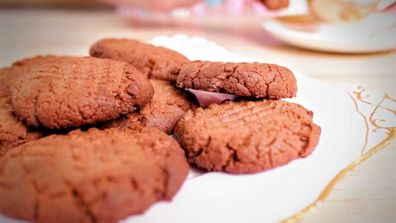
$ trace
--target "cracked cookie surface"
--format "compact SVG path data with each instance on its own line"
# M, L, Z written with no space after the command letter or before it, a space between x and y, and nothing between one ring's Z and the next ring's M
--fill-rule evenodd
M7 151L16 146L24 143L30 141L35 140L43 136L43 134L36 130L31 129L18 119L13 113L11 103L10 94L11 94L10 90L12 86L18 79L20 75L28 71L33 65L51 60L56 57L49 55L47 56L38 56L31 58L20 60L12 64L12 66L3 68L0 69L0 156L3 156Z
M29 141L35 140L43 136L43 134L37 131L31 129L23 123L14 115L13 115L10 101L10 97L0 97L0 157L2 156L9 150L16 146L20 145Z
M183 152L177 142L162 132L154 128L122 129L115 128L106 130L90 129L85 133L78 130L72 132L67 135L52 135L17 147L7 153L0 161L0 212L11 217L42 223L49 222L116 222L130 215L142 213L153 203L160 200L170 200L181 186L188 173L189 168Z
M161 80L150 80L151 83L154 89L154 95L152 101L145 106L138 112L132 113L118 119L105 124L105 127L125 127L127 128L135 126L144 126L157 128L168 134L172 133L175 125L185 113L188 110L194 107L193 103L189 101L186 95L178 89L171 85L169 82Z
M300 105L283 101L273 100L243 102L236 102L228 101L220 105L214 104L205 109L199 108L194 111L188 111L176 125L174 134L181 145L185 149L188 160L199 167L211 171L224 171L232 173L253 173L283 165L295 159L308 156L313 150L318 142L320 134L320 127L314 124L312 120L313 114Z
M103 39L91 46L90 53L91 56L103 58L108 58L127 62L135 66L137 69L148 77L154 79L159 79L171 81L175 81L181 64L190 61L183 55L170 49L163 47L156 47L156 46L131 39Z
M57 57L52 55L47 55L41 56L42 55L38 56L22 59L15 62L9 67L0 68L0 97L9 96L11 87L18 79L20 75L30 70L30 69L38 64L50 61L55 59L59 57Z
M177 87L184 88L188 88L213 92L227 93L245 97L266 98L275 99L295 97L297 90L296 79L291 71L284 67L274 64L252 63L243 63L196 61L181 66L177 80Z
M70 127L74 127L114 119L123 114L134 112L146 104L151 100L153 93L152 87L148 79L128 63L106 59L87 57L58 57L56 60L40 63L34 66L28 71L23 73L11 88L11 104L16 115L27 124L35 127L42 126L52 129L58 129Z

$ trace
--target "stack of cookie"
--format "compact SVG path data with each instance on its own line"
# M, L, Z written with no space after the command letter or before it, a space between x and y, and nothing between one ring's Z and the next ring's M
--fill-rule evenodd
M105 39L94 44L90 51L91 57L42 56L21 60L8 67L0 69L0 213L16 218L39 222L116 222L130 215L142 213L154 203L161 200L170 200L180 188L187 176L189 169L188 163L208 171L224 171L232 173L254 173L285 164L294 159L310 155L319 140L320 128L312 122L313 113L300 105L278 100L295 96L297 90L295 77L289 70L278 65L254 63L233 63L190 61L184 56L172 50L128 39ZM235 101L222 100L236 97ZM188 91L193 92L198 100L193 97Z

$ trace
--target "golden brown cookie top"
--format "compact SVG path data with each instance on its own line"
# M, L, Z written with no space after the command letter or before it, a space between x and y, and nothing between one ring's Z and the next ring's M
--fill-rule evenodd
M21 219L38 222L116 222L130 215L141 213L153 203L159 200L170 199L175 194L182 184L188 173L188 165L184 157L184 153L175 140L158 130L150 128L133 129L111 129L103 130L91 129L86 132L76 131L72 132L67 135L53 135L16 147L0 160L0 212L9 216Z
M28 71L23 74L13 86L11 90L11 101L15 114L22 120L31 126L43 126L52 129L56 129L79 126L114 119L121 115L135 111L146 104L151 100L153 93L152 87L148 79L128 63L106 59L87 57L59 57L51 61L43 62L31 67Z
M186 111L194 107L194 103L189 101L186 94L172 85L167 81L150 79L150 81L154 89L154 95L152 101L145 106L138 112L132 113L119 119L106 124L107 127L123 127L144 126L157 128L168 134L172 133L174 127Z
M177 77L177 73L180 65L189 61L186 57L179 53L170 49L163 47L157 47L153 45L141 42L137 40L129 39L103 39L91 46L90 53L91 56L103 58L108 58L127 62L133 65L142 73L153 79L159 79L171 81L175 81Z
M193 62L182 65L177 78L177 86L181 88L187 88L212 92L216 92L234 94L238 96L277 99L295 97L297 89L296 79L291 71L285 67L273 64L255 63L242 63L198 61Z
M285 164L297 158L309 155L318 143L320 132L320 127L314 124L312 120L313 113L300 105L278 100L266 100L264 101L246 101L236 102L228 101L220 105L214 104L205 109L199 108L194 111L187 112L175 127L175 136L186 151L189 161L202 168L215 171L225 171L233 173L252 173L268 169Z
M9 97L0 97L0 157L4 155L7 151L14 147L27 142L40 138L43 134L37 131L32 130L15 117L12 112L11 105Z
M10 67L0 68L0 156L2 156L9 150L16 146L20 145L29 141L35 140L43 136L44 134L32 129L27 126L16 117L13 113L10 96L11 92L10 89L20 76L29 71L31 67L35 66L40 63L51 60L57 58L54 56L49 55L45 56L38 56L30 58L23 59L18 61L14 63Z

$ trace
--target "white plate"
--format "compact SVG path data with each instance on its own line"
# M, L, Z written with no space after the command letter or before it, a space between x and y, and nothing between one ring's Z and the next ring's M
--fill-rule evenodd
M276 38L294 46L316 50L332 52L349 53L368 53L392 50L392 49L396 49L396 19L395 14L388 13L386 14L374 14L357 23L333 24L324 24L318 25L314 31L302 31L304 25L300 25L300 29L293 28L277 20L270 20L262 23L262 27L268 32Z
M298 83L298 92L297 97L291 100L302 104L307 108L314 111L314 121L323 128L319 144L310 157L296 160L284 166L256 174L242 175L234 175L218 172L204 173L191 169L188 179L171 202L160 202L154 205L142 215L132 216L123 221L128 223L149 222L163 223L226 222L248 222L252 223L273 222L287 219L304 209L323 200L325 196L320 196L321 192L331 190L330 182L345 168L351 168L351 164L359 160L378 149L391 140L395 132L396 122L395 114L396 104L394 100L378 92L367 92L362 89L352 85L336 85L312 79L294 70ZM234 61L256 61L254 59L233 53L220 46L201 37L190 37L183 35L169 37L158 37L151 40L154 44L168 47L179 51L192 59ZM16 221L0 216L0 222L14 222Z

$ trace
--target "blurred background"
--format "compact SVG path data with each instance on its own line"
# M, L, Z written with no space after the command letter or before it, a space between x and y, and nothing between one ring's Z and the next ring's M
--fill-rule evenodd
M65 7L84 8L91 7L95 8L100 7L104 7L102 6L106 5L97 0L86 0L82 1L76 0L27 0L2 0L0 3L2 7Z
M237 52L256 58L263 58L268 61L292 66L307 74L324 80L349 82L394 94L396 94L394 77L396 68L395 56L396 40L396 4L394 0L83 0L0 0L0 27L2 31L0 45L1 50L0 61L4 66L22 57L43 53L86 54L87 47L96 40L105 37L129 37L147 40L159 35L185 34L205 37Z
M93 42L106 37L120 37L133 38L147 41L159 36L186 35L203 37L237 53L296 68L305 74L324 81L352 83L366 88L385 92L396 99L396 1L392 0L82 0L0 0L0 66L8 66L15 60L40 54L50 54L87 55L89 47ZM396 167L396 143L391 143L390 148L374 156L346 177L334 190L328 200L320 207L320 211L309 214L302 222L396 222L396 175L394 171Z

